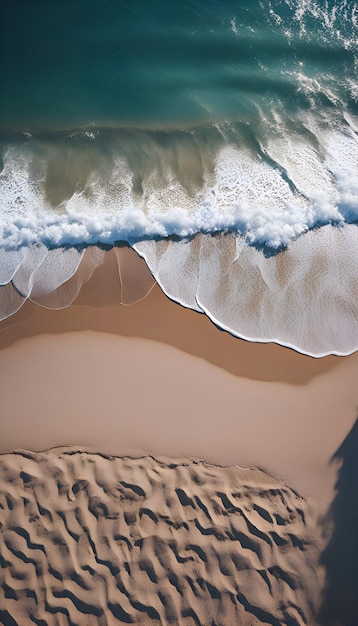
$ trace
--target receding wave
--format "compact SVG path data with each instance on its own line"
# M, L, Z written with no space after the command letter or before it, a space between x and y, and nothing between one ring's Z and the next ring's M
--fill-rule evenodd
M252 341L275 342L316 357L332 353L340 355L349 354L358 349L358 321L357 310L358 282L357 227L352 224L339 229L328 226L310 232L294 241L285 251L266 257L262 251L245 244L244 238L231 233L212 235L198 235L190 240L177 240L167 239L142 241L133 244L134 248L120 246L115 248L120 280L118 284L120 301L124 304L132 304L146 296L156 281L170 298L184 306L205 314L217 325L235 335ZM61 309L73 303L83 284L104 261L106 252L95 245L81 250L74 248L58 248L50 251L44 246L33 246L27 249L23 261L14 272L12 280L0 288L1 317L5 318L16 312L28 298L39 305L52 309Z

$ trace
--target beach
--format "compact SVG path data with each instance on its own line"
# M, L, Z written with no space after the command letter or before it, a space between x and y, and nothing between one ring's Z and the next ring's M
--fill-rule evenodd
M8 626L106 626L125 624L188 626L356 626L358 613L357 402L358 344L358 160L357 5L353 0L269 0L189 0L122 3L115 0L34 3L12 0L1 14L0 108L0 624Z
M265 624L264 616L281 624L296 619L292 599L312 625L325 601L326 573L321 561L332 536L334 503L340 494L334 489L345 457L332 458L351 431L356 417L356 378L358 355L314 359L277 345L244 342L215 327L206 316L171 302L155 284L145 298L127 306L119 304L120 295L117 259L113 249L82 289L74 304L60 311L49 310L27 301L16 314L1 324L0 339L1 399L1 474L3 494L3 556L7 562L3 622L27 624L30 614L54 624L59 610L76 623L143 623L206 624L216 616L215 624ZM160 561L171 544L193 566L191 592L177 561ZM249 516L230 548L225 545L240 510ZM239 566L257 532L263 543L254 559ZM252 575L244 585L248 571L267 570L269 588L276 584L274 596ZM295 570L294 597L280 586L279 579L291 576ZM143 565L142 549L133 544L135 536L145 538L147 565ZM234 562L226 574L220 561L228 549ZM142 260L134 260L139 277L148 272ZM305 518L292 517L292 497ZM211 535L222 532L224 538L213 549ZM37 602L29 608L27 588L36 594ZM129 548L123 552L118 541L119 529ZM229 601L233 587L245 591ZM66 551L58 553L55 531ZM177 591L165 581L176 575ZM86 567L94 570L86 583L83 578ZM200 567L205 584L196 588ZM25 576L19 586L14 568ZM219 491L228 500L216 505ZM120 483L126 485L127 495L118 493ZM152 536L160 538L160 548L151 542ZM100 588L93 588L97 575L102 581ZM277 552L279 545L287 546L284 553ZM173 535L168 519L177 529ZM162 501L166 492L167 512ZM237 489L244 490L238 501ZM87 540L77 540L83 532Z

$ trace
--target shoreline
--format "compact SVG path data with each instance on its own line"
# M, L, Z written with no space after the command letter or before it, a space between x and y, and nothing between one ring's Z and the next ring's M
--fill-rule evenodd
M132 305L120 304L121 280L118 270L118 250L112 249L105 253L104 262L96 268L91 278L83 284L77 297L71 306L58 310L50 309L27 300L17 312L0 323L0 350L10 346L19 340L46 333L74 332L88 330L153 340L173 346L191 355L200 357L235 375L263 381L278 381L296 384L305 384L315 377L329 371L346 359L354 357L355 352L347 356L333 355L316 358L274 342L253 341L242 339L219 327L204 313L199 313L175 301L164 293L155 281L145 263L135 252L131 251L129 265L135 263L136 280L145 285L153 281L147 293ZM127 275L123 286L128 290L129 282ZM182 331L176 335L175 327Z

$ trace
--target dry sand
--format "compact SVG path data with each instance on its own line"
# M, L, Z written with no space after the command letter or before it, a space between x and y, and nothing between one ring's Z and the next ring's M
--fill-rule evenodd
M247 343L218 330L204 315L189 311L169 301L156 286L145 299L128 307L119 305L116 257L111 251L72 307L59 311L49 311L27 302L17 314L0 325L1 450L43 450L55 446L79 446L104 454L140 456L148 454L195 458L225 466L259 467L277 478L268 478L263 471L213 468L208 479L207 464L195 463L195 475L188 474L189 461L182 461L174 472L173 461L108 459L102 456L61 450L42 455L9 453L1 455L2 505L2 569L5 574L3 624L27 624L32 610L36 623L56 624L179 623L228 626L261 624L284 625L314 624L314 610L323 599L318 554L312 547L312 539L322 551L322 531L330 527L325 515L332 500L331 515L338 533L332 548L323 554L333 617L319 622L324 625L354 626L351 617L358 608L349 580L356 589L357 575L348 566L356 544L356 512L350 467L355 458L357 394L358 355L313 359L279 346ZM343 581L345 590L334 596L338 578ZM225 542L215 535L215 528L224 533ZM243 497L237 495L248 483L250 487ZM342 514L342 500L351 514ZM185 551L175 558L178 544ZM297 489L303 499L283 485ZM329 460L339 450L334 463Z
M3 524L0 540L1 557L5 575L0 594L0 621L7 624L71 624L102 625L119 623L146 624L254 626L265 624L275 626L307 624L314 626L322 575L318 563L318 551L311 511L304 500L280 482L258 470L225 469L199 462L182 461L177 463L164 459L145 458L139 459L111 458L70 449L39 453L0 454L1 498L0 518Z

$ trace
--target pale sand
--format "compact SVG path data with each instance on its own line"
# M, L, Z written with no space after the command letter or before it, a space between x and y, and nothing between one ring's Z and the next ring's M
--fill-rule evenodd
M105 268L99 268L89 283L85 285L76 306L57 312L44 310L28 303L12 318L1 325L0 342L1 449L27 448L37 450L53 446L79 444L113 454L148 452L178 456L200 457L224 465L259 466L278 476L307 496L313 496L324 510L332 497L336 466L329 466L329 460L346 436L356 418L358 354L343 358L331 357L316 360L278 346L246 343L218 330L203 316L171 303L156 286L146 299L129 307L114 305L113 280L118 282L114 253L107 253ZM104 303L108 305L104 310L83 305ZM94 296L99 289L101 293L100 303Z

